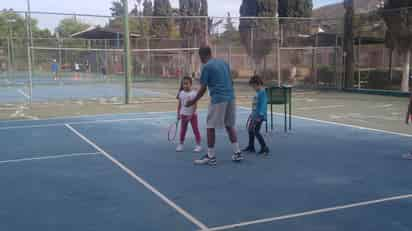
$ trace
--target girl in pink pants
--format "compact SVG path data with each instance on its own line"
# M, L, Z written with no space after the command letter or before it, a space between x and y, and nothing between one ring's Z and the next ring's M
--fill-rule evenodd
M197 94L196 90L192 90L192 79L189 77L184 77L182 80L181 88L178 94L178 98L179 102L178 107L178 118L181 122L180 137L180 142L175 150L178 152L182 152L186 134L188 127L189 122L192 127L196 142L196 146L194 150L196 152L202 152L201 142L201 138L198 126L198 117L196 111L198 105L195 105L188 107L185 106L187 102L195 98Z

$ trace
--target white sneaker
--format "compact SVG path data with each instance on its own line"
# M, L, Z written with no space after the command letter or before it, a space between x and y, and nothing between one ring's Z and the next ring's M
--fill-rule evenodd
M409 153L402 156L404 159L412 160L412 153Z
M194 152L198 153L202 151L202 147L200 145L196 145L194 151Z
M179 144L176 149L176 152L182 152L183 150L183 145L181 144Z
M194 161L194 164L199 165L206 165L215 166L217 162L216 159L216 157L209 157L207 154L205 155L199 159Z

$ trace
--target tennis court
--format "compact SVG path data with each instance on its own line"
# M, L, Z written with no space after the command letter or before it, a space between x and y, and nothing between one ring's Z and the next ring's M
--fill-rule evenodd
M189 137L185 153L174 153L175 146L167 141L167 126L175 120L175 112L160 112L91 116L31 121L0 121L0 138L3 149L0 161L0 186L2 193L0 200L0 230L208 230L400 230L410 230L412 226L410 215L412 207L412 183L410 176L412 165L400 157L412 147L410 135L295 117L292 133L284 134L278 117L275 131L266 137L272 152L267 158L247 154L243 163L231 163L231 148L224 133L218 133L217 152L218 163L216 167L194 166L192 161L200 156L190 151L195 142ZM238 126L240 144L246 144L247 134L244 126L249 110L238 108ZM200 111L201 130L204 131L205 111Z
M124 95L124 77L115 75L104 77L97 74L89 73L80 73L77 77L75 73L65 73L56 80L50 74L44 73L37 73L32 79L32 93L31 101L36 102L61 101L68 100L92 100L109 99L114 102L121 102ZM10 103L10 104L26 102L30 100L30 91L29 78L27 73L14 73L10 76L4 75L0 77L0 103ZM131 94L135 97L166 97L171 95L166 93L148 89L141 87L142 82L136 81L132 87Z

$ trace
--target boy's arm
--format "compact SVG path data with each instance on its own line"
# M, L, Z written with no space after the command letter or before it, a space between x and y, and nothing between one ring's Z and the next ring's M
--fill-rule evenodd
M267 99L265 95L260 93L258 96L257 101L256 116L256 120L260 121L264 119L265 115L264 107L267 102Z

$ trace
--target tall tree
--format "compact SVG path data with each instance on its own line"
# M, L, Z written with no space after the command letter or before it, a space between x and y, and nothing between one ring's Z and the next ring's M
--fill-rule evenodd
M408 0L387 0L381 12L388 29L386 38L388 47L393 46L403 57L403 75L401 85L401 91L405 92L409 92L409 84L410 64L412 44L412 9L409 7L412 7L412 2Z
M312 0L279 0L278 16L283 17L287 17L280 20L280 27L282 35L282 44L285 46L302 46L305 44L301 44L300 35L305 34L307 35L311 33L312 22L311 20L293 19L296 18L307 18L312 16L312 11L313 5ZM291 65L290 76L286 76L292 81L294 81L297 70L297 66L302 62L303 53L298 51L293 54L290 61ZM316 69L314 60L317 58L313 51L312 60L312 75L315 79L316 73Z
M225 31L227 31L231 32L236 31L236 30L233 23L232 18L230 14L230 12L227 13L225 28Z
M147 16L143 21L144 28L143 29L143 35L148 36L146 35L150 35L150 29L152 20L151 20L150 16L153 16L153 8L152 1L150 0L144 0L143 4L143 8L142 12L143 16Z
M11 9L7 10L5 9L0 12L0 37L4 38L9 37L11 32L13 37L17 37L22 38L26 37L26 19L20 15L16 13ZM31 26L33 33L33 37L49 37L52 35L48 29L43 29L39 28L37 19L31 18Z
M279 17L286 17L297 18L301 17L303 18L307 18L312 16L312 12L313 4L312 0L278 0L279 4L278 13ZM282 19L280 22L283 35L284 38L286 38L286 44L289 39L295 38L300 34L309 34L311 26L311 20L289 19Z
M345 13L344 32L344 51L346 55L345 56L345 75L344 80L345 88L352 88L354 83L354 61L353 30L354 7L354 5L353 0L344 0Z
M153 18L152 23L152 34L158 37L169 37L171 29L171 19L169 18L163 17L165 18ZM169 1L170 0L154 0L153 15L154 16L171 16L172 11L171 9L171 5Z
M188 43L184 46L191 47L198 47L203 44L206 44L206 38L208 35L208 31L206 27L208 27L208 18L207 17L203 18L183 18L179 20L179 27L182 38ZM179 12L181 16L208 16L208 6L206 0L179 0Z
M153 8L152 1L150 0L144 0L143 5L143 15L146 16L152 16L153 14Z
M313 4L312 0L279 0L278 3L279 4L278 8L278 12L280 17L311 17L312 13Z
M114 18L109 20L109 24L107 25L109 28L116 29L120 31L123 31L124 26L123 19L122 15L123 17L124 8L123 3L119 0L112 2L112 7L110 8L111 12L111 14ZM135 33L142 33L142 31L145 26L145 25L141 23L139 19L135 17L129 17L129 31ZM129 15L139 16L139 11L137 5L136 6L136 7L129 12Z
M256 19L240 19L239 29L241 40L241 42L246 49L248 54L254 61L256 70L261 70L261 62L266 60L265 57L271 52L275 38L276 40L277 24L275 18L277 14L277 1L269 0L243 0L240 9L240 16L245 17L272 17L274 18ZM266 62L264 62L263 70L265 67Z
M122 2L120 0L116 0L112 2L112 7L110 8L111 14L111 15L115 17L119 17L123 15L124 9Z
M142 0L135 0L135 7L138 12L142 12L141 11Z
M0 39L0 47L5 48L4 51L7 55L7 59L2 60L0 59L0 66L7 62L10 68L17 67L22 67L26 66L26 60L19 57L26 57L27 53L27 44L26 42L28 37L27 30L27 19L23 17L19 14L15 12L11 9L5 10L0 11ZM35 38L52 38L50 31L47 29L43 29L39 28L37 19L32 18L30 21L31 23L32 33L34 40L34 44L38 46L46 46L50 45L50 40L38 40Z
M240 41L239 31L236 29L231 16L229 12L228 11L224 26L224 31L221 37L222 38L224 42L231 44L236 43L238 44Z
M74 18L65 18L59 22L59 24L56 29L61 37L69 37L73 34L84 30L90 27L88 26L91 26L78 20Z

